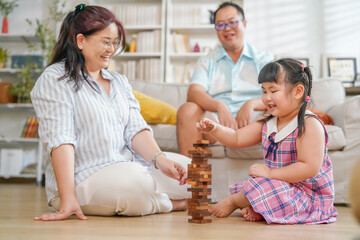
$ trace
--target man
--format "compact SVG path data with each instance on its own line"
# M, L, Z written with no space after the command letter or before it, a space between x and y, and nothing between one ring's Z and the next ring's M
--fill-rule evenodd
M187 102L180 107L178 111L177 126L177 135L180 153L184 155L188 155L188 150L192 148L192 144L198 139L206 139L215 144L216 140L198 133L195 129L195 123L205 116L225 126L235 129L240 128L250 123L253 119L254 111L262 111L266 109L261 100L261 89L257 81L258 74L263 66L270 61L273 60L273 56L267 53L257 51L254 47L244 41L246 24L247 24L243 9L235 3L229 2L223 2L214 13L215 27L221 45L216 48L206 56L199 59L194 72L188 92L188 97Z

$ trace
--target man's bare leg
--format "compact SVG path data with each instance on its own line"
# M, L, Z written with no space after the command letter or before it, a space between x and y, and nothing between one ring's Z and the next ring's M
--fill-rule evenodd
M201 120L204 116L205 112L203 110L200 106L196 104L191 102L187 102L181 106L178 110L177 115L177 127L176 125L177 138L179 149L179 153L183 155L188 156L188 150L193 149L193 144L197 140L204 139L209 140L211 144L217 141L209 136L204 136L196 130L196 123ZM213 116L212 119L216 121L217 121Z

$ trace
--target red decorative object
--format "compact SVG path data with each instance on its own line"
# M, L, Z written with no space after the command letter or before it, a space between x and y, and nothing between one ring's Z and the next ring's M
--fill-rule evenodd
M7 17L5 17L3 18L2 33L8 33L8 24Z
M193 52L200 52L200 48L197 42L194 47Z

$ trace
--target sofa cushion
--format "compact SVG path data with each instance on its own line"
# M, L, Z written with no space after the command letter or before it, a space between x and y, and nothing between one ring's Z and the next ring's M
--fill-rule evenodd
M225 149L223 145L221 145L218 141L217 143L210 145L209 150L213 151L212 152L212 158L222 158L226 157Z
M345 98L345 92L344 88L342 84L339 80L331 79L318 79L320 80L313 81L313 86L311 92L311 102L310 106L320 110L327 113L330 108L336 105L344 102Z
M150 125L151 129L152 127L154 137L157 143L161 149L163 151L178 152L178 148L176 134L176 125L162 124L156 124L154 125Z
M141 114L146 122L149 124L170 124L175 125L176 123L177 113L177 109L176 109L172 106L166 103L155 98L153 98L149 96L138 91L133 90L133 93L135 97L138 101L140 105Z
M168 83L157 83L137 80L129 81L133 89L143 93L149 96L165 102L178 109L182 104L186 102L187 96L187 91L190 84Z
M234 158L245 159L250 160L248 159L253 159L257 160L259 159L263 159L263 154L261 146L261 144L257 144L257 145L245 148L239 149L226 147L226 155L230 158Z
M329 137L329 145L328 149L331 150L340 150L344 148L346 144L346 142L343 130L339 127L334 125L325 125L325 127Z

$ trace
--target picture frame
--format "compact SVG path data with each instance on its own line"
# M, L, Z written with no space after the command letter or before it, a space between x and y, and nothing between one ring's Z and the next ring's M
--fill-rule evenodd
M329 77L338 79L344 83L350 83L354 84L355 81L357 76L357 58L355 57L327 57L326 61L327 65L327 74Z

